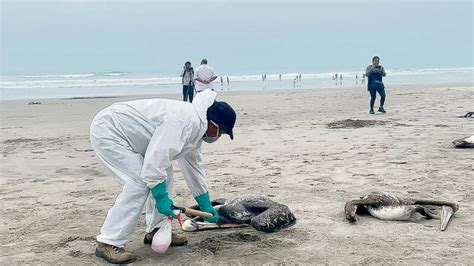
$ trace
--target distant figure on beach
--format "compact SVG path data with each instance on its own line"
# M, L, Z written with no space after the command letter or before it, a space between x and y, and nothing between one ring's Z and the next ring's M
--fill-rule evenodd
M358 83L358 77L357 73L355 77L356 81L356 86Z
M361 85L365 84L365 73L363 73L362 78L361 84L363 84Z
M211 66L207 65L207 59L203 59L201 60L201 64L200 66L196 68L195 75L195 84L197 93L204 91L205 89L209 89L213 90L212 87L212 83L217 77L214 70Z
M340 80L342 80L342 74L340 74L339 79Z
M228 87L230 83L229 79L229 76L226 76L227 85Z
M282 75L280 73L279 76L279 81L281 82Z
M183 67L183 70L180 76L182 77L182 81L183 89L182 88L183 96L183 101L187 101L192 102L194 94L194 81L193 83L194 77L194 71L189 61L187 61Z
M381 79L386 76L386 73L383 66L379 64L380 60L379 56L374 56L372 60L372 64L366 68L366 75L368 79L368 83L367 84L371 99L370 100L370 109L369 114L375 114L374 109L374 105L376 98L376 93L380 93L379 94L381 98L380 101L380 105L378 111L382 113L386 113L384 108L384 104L386 96L384 88L385 87Z
M221 76L220 78L221 86L223 86L223 77Z
M336 72L335 76L335 80L339 79L338 78L338 74Z

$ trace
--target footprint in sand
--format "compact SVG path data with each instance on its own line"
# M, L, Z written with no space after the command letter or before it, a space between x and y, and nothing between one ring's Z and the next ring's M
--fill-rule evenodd
M69 193L69 195L75 197L79 198L85 196L91 196L99 194L105 192L104 190L83 190L81 191L74 191Z
M210 237L206 238L198 243L197 247L197 251L206 252L210 252L214 255L224 250L238 247L244 243L260 242L262 241L260 237L249 233L237 232L231 232L233 233L224 234Z
M54 172L60 174L61 173L65 173L69 172L69 168L60 168L58 169Z
M68 249L67 255L73 257L90 257L90 248L96 241L95 237L93 236L70 236L68 237L63 239L57 244L57 248L63 248Z
M75 151L80 152L92 152L95 150L91 149L80 149L74 148Z
M85 176L104 176L106 175L102 172L94 169L85 168L81 168L83 169L77 169L79 170L75 171L76 175Z

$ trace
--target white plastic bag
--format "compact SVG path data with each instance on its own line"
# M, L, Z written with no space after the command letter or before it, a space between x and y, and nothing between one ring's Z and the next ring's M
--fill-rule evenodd
M173 218L172 217L168 217L162 224L158 231L155 234L153 238L151 247L155 252L160 253L165 253L169 246L170 246L172 239L172 222ZM179 217L180 211L175 209L174 213ZM179 218L178 221L180 221Z
M151 247L155 252L160 253L165 253L169 246L170 246L172 239L172 227L171 220L167 219L161 226L157 232L155 234L153 238Z

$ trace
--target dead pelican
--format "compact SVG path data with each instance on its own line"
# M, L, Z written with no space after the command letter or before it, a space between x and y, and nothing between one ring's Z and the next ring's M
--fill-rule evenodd
M219 221L215 224L198 223L203 219L197 218L185 225L194 226L195 230L192 228L186 231L193 231L197 230L235 227L244 224L250 225L257 230L267 232L275 232L293 225L296 223L296 218L287 206L273 201L265 197L236 197L238 198L226 199L217 199L211 202L213 206L217 211L219 215ZM193 209L199 209L199 205L189 207Z
M452 202L404 198L399 197L385 192L373 192L364 196L357 200L346 201L345 210L346 219L352 222L356 222L356 213L359 214L366 212L377 218L385 220L400 220L411 221L415 220L416 212L429 219L437 219L441 221L440 228L441 232L445 230L451 217L459 208L457 204Z
M465 118L469 118L473 117L474 113L474 112L468 112L463 116L461 116Z
M455 148L474 148L474 135L467 137L460 139L455 140L452 142Z

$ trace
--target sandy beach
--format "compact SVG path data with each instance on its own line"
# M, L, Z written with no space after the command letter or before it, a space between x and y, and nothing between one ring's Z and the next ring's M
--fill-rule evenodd
M164 254L157 254L143 244L145 221L143 214L126 248L141 257L135 264L178 263L228 263L373 264L471 264L474 260L474 154L472 149L452 149L451 141L473 134L474 118L459 118L469 111L474 111L474 86L468 84L439 86L404 86L387 88L386 114L368 115L369 95L365 88L242 92L219 92L218 99L229 102L238 113L233 142L225 135L215 144L203 144L202 148L210 190L212 197L265 196L289 206L299 221L294 226L276 233L268 234L250 228L183 233L189 237L189 245L181 248L171 248ZM95 114L112 103L148 97L132 97L86 98L40 100L41 104L28 105L28 101L0 101L0 198L1 202L0 245L0 264L105 264L104 260L94 257L95 238L106 215L120 189L112 175L97 158L89 143L89 125ZM419 222L388 222L362 215L357 223L351 224L344 220L343 208L346 201L358 198L365 193L381 190L395 193L401 196L453 201L458 203L460 208L444 233L439 230L439 220L423 220ZM193 205L194 201L176 164L174 204L186 206ZM162 96L180 100L181 94ZM364 120L354 124L346 119ZM176 222L173 230L179 231Z

